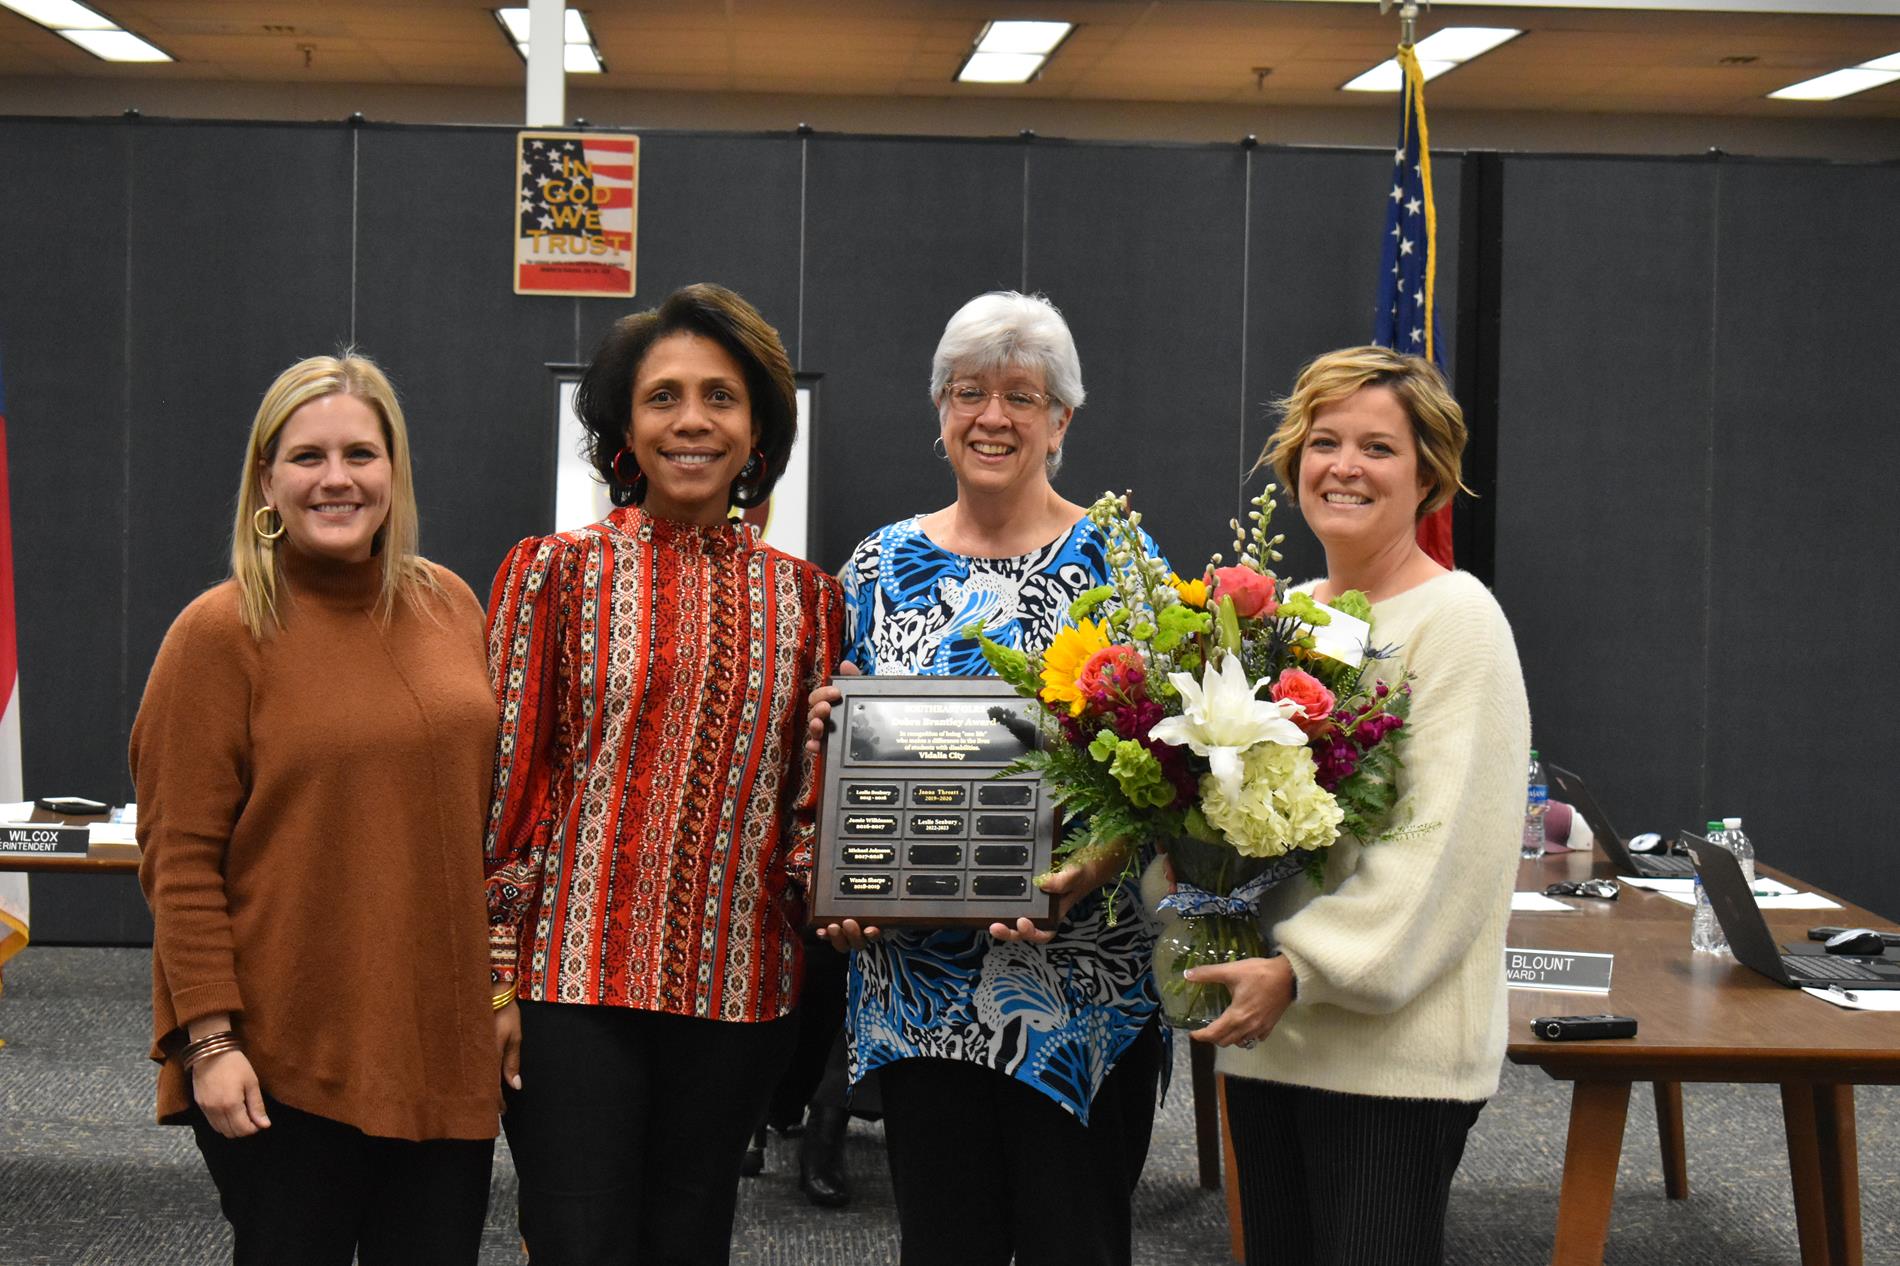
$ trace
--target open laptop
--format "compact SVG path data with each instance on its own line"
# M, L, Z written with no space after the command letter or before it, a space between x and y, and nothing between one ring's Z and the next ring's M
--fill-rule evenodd
M1900 961L1845 956L1783 953L1775 942L1736 858L1728 850L1686 830L1681 835L1736 960L1757 972L1788 987L1825 988L1830 985L1852 986L1857 989L1900 989Z
M1635 854L1630 851L1625 840L1610 822L1579 775L1547 761L1544 767L1552 788L1560 798L1581 812L1602 849L1620 874L1656 878L1688 878L1694 875L1694 867L1686 856Z

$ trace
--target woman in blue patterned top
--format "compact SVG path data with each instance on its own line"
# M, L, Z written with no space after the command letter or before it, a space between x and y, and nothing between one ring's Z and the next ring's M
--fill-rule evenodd
M1150 969L1153 937L1132 882L1117 896L1118 925L1109 927L1102 887L1119 872L1119 858L1063 868L1040 882L1059 896L1060 926L1044 933L1025 920L980 931L860 928L850 920L821 930L834 945L853 949L847 1016L852 1080L878 1074L905 1266L1061 1263L1110 1266L1130 1261L1129 1200L1147 1153L1163 1052ZM858 545L841 576L846 597L845 666L867 674L984 675L989 671L977 644L962 633L973 621L1004 645L1041 650L1067 622L1072 599L1108 579L1106 539L1051 483L1072 417L1085 398L1072 334L1056 309L1042 298L998 291L971 300L950 319L933 361L931 387L941 426L936 446L956 477L957 497L949 507L886 526ZM814 692L814 726L827 716L835 691Z

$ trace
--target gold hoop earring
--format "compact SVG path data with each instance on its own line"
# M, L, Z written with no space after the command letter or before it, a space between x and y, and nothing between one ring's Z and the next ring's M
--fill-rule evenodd
M286 529L280 513L268 504L258 508L253 514L253 530L258 537L267 543L274 542L283 536ZM275 516L277 524L275 531L267 531L261 520L266 513Z

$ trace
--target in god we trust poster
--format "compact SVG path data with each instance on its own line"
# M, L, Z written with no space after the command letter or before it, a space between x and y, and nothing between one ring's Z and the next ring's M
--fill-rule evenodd
M635 292L635 264L639 144L637 135L525 131L517 133L517 180L514 291L519 294L631 297Z

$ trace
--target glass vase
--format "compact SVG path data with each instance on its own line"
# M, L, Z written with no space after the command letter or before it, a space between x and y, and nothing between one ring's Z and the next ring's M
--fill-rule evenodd
M1183 977L1190 968L1262 956L1265 948L1257 923L1250 917L1219 914L1205 914L1172 920L1155 944L1154 970L1163 1020L1172 1027L1192 1031L1209 1025L1231 1002L1231 991L1223 984L1190 982Z

